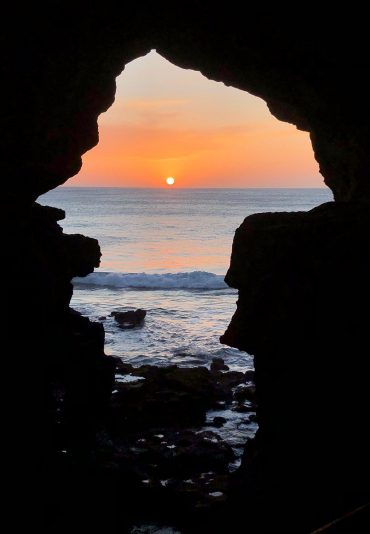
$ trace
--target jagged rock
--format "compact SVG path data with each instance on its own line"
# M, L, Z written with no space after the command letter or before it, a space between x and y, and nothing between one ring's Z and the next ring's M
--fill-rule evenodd
M213 358L211 363L210 370L214 372L219 371L228 371L229 369L229 367L227 366L222 358Z
M137 309L133 311L127 311L123 312L115 311L111 312L111 317L112 315L121 328L131 328L142 324L146 316L146 311L142 309Z
M70 274L74 277L83 277L93 272L95 267L99 267L100 263L101 253L99 244L97 240L78 234L63 234L63 243L62 245L66 252L66 256L69 261Z
M240 384L245 382L246 380L244 373L237 371L230 371L228 372L220 372L214 373L215 377L217 381L221 387L225 388L225 390L230 391L234 387Z
M32 213L34 217L38 217L51 220L57 222L57 221L65 219L65 210L58 208L49 206L41 205L36 202L32 206Z
M146 438L138 440L135 446L135 461L141 464L143 470L146 465L147 474L155 474L159 478L183 478L210 471L221 473L226 473L228 469L228 464L234 460L234 454L230 446L226 443L214 432L209 431L197 433L189 430L177 431L179 432L164 433L162 438L157 438L146 434Z
M136 376L145 380L135 381L116 382L116 391L112 398L115 426L115 431L120 433L127 428L148 428L163 427L174 428L195 425L199 426L205 423L207 410L213 407L220 409L220 402L224 408L232 399L234 387L244 381L244 374L240 372L211 372L205 367L182 368L175 366L162 367L147 365L134 368L131 364L123 363L120 359L115 359L118 374ZM215 417L215 426L221 426L226 420L222 417Z
M256 410L256 407L252 405L246 405L243 403L237 403L239 404L235 404L232 408L232 412L233 411L240 413L249 413Z
M201 424L205 421L207 409L211 407L222 394L213 381L210 372L205 367L191 368L180 368L173 366L163 368L152 366L142 366L132 371L132 375L144 377L146 379L138 383L126 383L117 385L118 391L113 397L113 408L119 421L125 421L125 425L135 427L139 426L144 428L160 426L181 427Z
M235 401L236 400L240 402L241 402L245 400L251 401L251 402L255 401L256 397L256 388L253 386L239 386L235 389L234 394Z
M246 381L252 381L253 383L255 376L255 371L253 370L248 370L244 373Z
M365 424L370 398L367 375L357 372L364 366L363 347L367 342L368 315L358 301L370 301L370 209L367 203L348 202L344 203L327 203L308 212L259 214L247 217L235 234L231 264L225 280L239 291L237 309L221 341L254 354L257 413L259 428L256 442L260 455L253 466L245 456L240 473L244 483L243 491L247 491L250 472L257 473L258 485L264 488L265 505L271 507L277 491L268 489L271 479L280 480L279 489L288 493L295 503L295 511L288 521L299 524L299 516L310 513L307 507L308 495L315 495L313 508L336 515L336 499L357 500L350 488L367 495L370 464L368 453L370 442ZM234 395L238 399L249 398L250 389L244 387ZM343 420L351 420L353 426L348 434L343 433ZM301 490L299 502L288 488ZM347 384L345 405L343 402L343 384ZM266 471L262 465L270 465Z
M114 359L115 361L117 373L124 375L127 374L131 373L135 371L135 368L130 364L124 363L121 358L115 357Z
M217 417L214 417L212 422L211 424L217 428L221 428L227 421L226 418L219 416L215 416Z

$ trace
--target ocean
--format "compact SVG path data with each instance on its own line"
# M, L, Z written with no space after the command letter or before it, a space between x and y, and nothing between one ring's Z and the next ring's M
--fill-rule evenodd
M234 231L248 215L258 212L295 211L308 210L333 198L329 189L187 189L165 188L158 189L82 188L60 187L38 198L40 203L61 208L66 211L66 219L60 222L66 233L79 233L98 239L102 250L101 267L86 278L74 280L73 307L90 318L103 321L106 332L106 353L124 358L134 365L149 364L165 365L176 364L182 366L209 365L213 357L222 357L232 370L244 370L252 366L251 359L247 354L221 345L219 339L235 310L237 292L227 287L223 280L229 264ZM111 311L123 311L142 308L148 312L143 326L129 330L121 330L110 315Z
M220 344L219 338L225 330L236 308L237 291L227 287L223 279L229 265L233 237L235 230L249 214L260 212L293 211L308 210L333 198L329 189L169 189L77 188L61 187L38 198L40 203L61 208L66 211L66 219L60 222L66 233L79 233L98 239L103 253L100 268L85 278L74 279L74 293L71 304L73 308L94 320L103 322L106 334L106 352L136 366L144 364L191 366L209 366L213 358L222 358L231 370L244 371L253 369L253 358L246 353ZM218 435L232 446L237 459L230 469L238 467L246 440L255 434L257 427L255 419L233 410L231 405L207 412L207 424L220 415L227 422L217 430ZM112 311L131 310L142 307L147 313L144 323L138 327L122 330L110 315Z

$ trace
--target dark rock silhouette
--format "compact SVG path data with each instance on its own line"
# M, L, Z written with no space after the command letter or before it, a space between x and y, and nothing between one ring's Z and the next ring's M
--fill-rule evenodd
M214 427L219 428L221 427L227 422L226 418L225 418L221 416L217 416L216 418L215 416L210 426L216 426Z
M142 324L146 316L146 311L142 309L135 309L137 310L123 312L115 311L111 312L111 317L112 315L121 328L132 328L138 326Z
M116 385L117 391L112 398L112 408L117 421L116 432L119 432L120 421L125 420L125 432L128 427L145 429L154 428L165 425L175 428L182 428L205 423L207 409L218 407L220 401L232 401L233 395L232 388L245 382L245 377L243 373L220 373L210 372L206 367L180 368L176 366L160 367L146 365L136 368L126 364L117 363L117 372L124 374L130 373L133 377L137 376L145 379L138 382L130 382Z
M289 511L290 530L306 515L307 525L312 507L328 517L337 513L339 499L344 499L349 509L356 501L367 500L370 476L370 440L366 422L370 401L367 374L358 373L367 367L363 348L367 343L368 314L361 303L370 299L370 250L369 243L370 211L368 203L350 202L345 203L327 203L308 212L256 214L246 218L235 234L231 262L226 278L228 284L239 289L237 309L227 330L221 339L223 343L245 350L254 355L257 410L259 428L256 440L259 458L252 462L253 454L246 454L238 478L241 494L254 494L257 485L264 494L265 504L278 518L287 513L275 507L276 489L271 488L271 479L280 481L278 485L295 508ZM248 398L248 388L242 386L235 396ZM290 494L292 487L304 492L296 499ZM351 421L351 432L344 432L344 421ZM253 478L252 488L247 486Z
M229 367L227 366L222 358L213 358L211 363L210 370L213 371L228 371L229 369Z
M48 532L65 530L122 532L126 515L121 512L122 501L135 508L136 478L101 462L95 435L108 416L115 361L104 355L104 328L70 311L73 277L86 275L99 265L100 249L95 239L65 235L57 223L63 212L33 203L40 194L65 182L81 168L81 155L98 143L98 116L114 102L115 78L127 63L153 48L177 66L198 70L208 77L264 98L274 116L308 132L325 182L333 191L335 201L308 213L264 214L248 217L236 234L227 282L239 290L238 308L222 342L250 351L255 357L259 431L256 441L247 444L242 467L235 478L233 506L210 517L198 510L187 517L203 532L229 532L243 520L251 531L307 532L370 499L368 422L370 401L368 379L369 271L370 194L368 18L358 8L336 6L329 14L309 8L297 21L280 5L275 8L250 6L247 19L244 6L219 10L213 5L120 5L107 1L104 8L57 2L40 13L34 4L5 15L2 31L2 137L1 141L3 249L10 261L5 288L7 318L18 317L21 302L30 310L19 334L19 321L8 321L7 338L14 341L11 377L27 377L14 419L23 430L18 443L34 443L41 459L24 453L19 460L44 466L44 501L48 511ZM364 520L358 531L370 531ZM237 381L236 374L219 380Z

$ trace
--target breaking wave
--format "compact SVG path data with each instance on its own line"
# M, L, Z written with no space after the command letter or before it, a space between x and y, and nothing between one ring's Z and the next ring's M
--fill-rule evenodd
M224 276L202 271L194 271L190 272L183 272L158 274L136 273L95 272L83 278L73 278L74 284L78 285L105 286L110 287L140 289L197 289L208 290L227 289L228 287L224 281Z

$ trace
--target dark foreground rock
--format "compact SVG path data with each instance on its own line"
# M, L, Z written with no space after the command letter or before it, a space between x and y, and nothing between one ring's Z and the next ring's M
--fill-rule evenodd
M218 371L228 371L229 369L229 367L227 366L222 358L213 358L211 363L210 370L213 371L217 372Z
M142 324L146 316L146 311L142 309L135 309L137 310L121 312L117 311L113 311L110 315L114 317L115 320L121 328L132 328L138 326Z
M258 214L248 217L236 232L230 268L225 279L230 285L239 289L237 309L221 341L254 354L256 388L242 385L234 393L236 400L247 399L257 403L257 413L259 424L254 454L248 449L237 477L239 506L248 496L255 510L269 509L276 524L284 522L289 532L304 528L315 530L315 521L323 522L370 500L370 440L367 425L370 402L367 367L364 348L368 343L368 308L360 304L370 301L370 207L367 203L349 202L345 203L327 203L308 212ZM270 520L260 512L258 523L272 529ZM350 421L351 431L346 431L346 421ZM302 526L302 516L307 519Z
M207 410L220 407L220 403L233 400L233 388L246 381L244 373L239 372L210 372L206 367L180 368L176 366L161 367L146 365L136 368L118 361L117 366L117 379L112 401L113 421L120 421L116 426L118 433L120 428L127 432L127 427L134 428L154 428L163 425L183 428L188 426L205 424ZM123 382L125 375L130 375L130 382ZM134 377L139 377L138 381L133 381Z
M112 504L121 499L127 506L125 520L129 532L130 525L148 515L155 521L163 521L183 528L191 518L201 521L227 502L231 487L230 469L235 459L235 454L231 446L222 439L215 429L220 428L227 422L226 418L219 416L213 418L213 429L205 425L207 409L224 410L233 403L233 390L246 381L244 373L211 372L206 367L180 368L176 366L160 367L146 365L137 368L116 359L116 378L109 410L87 457L67 442L61 442L55 452L52 475L63 479L70 472L76 477L76 465L82 462L94 480L105 479ZM73 321L79 322L84 319L78 314L73 314ZM111 510L112 515L116 517L116 511ZM87 493L93 488L84 488Z

